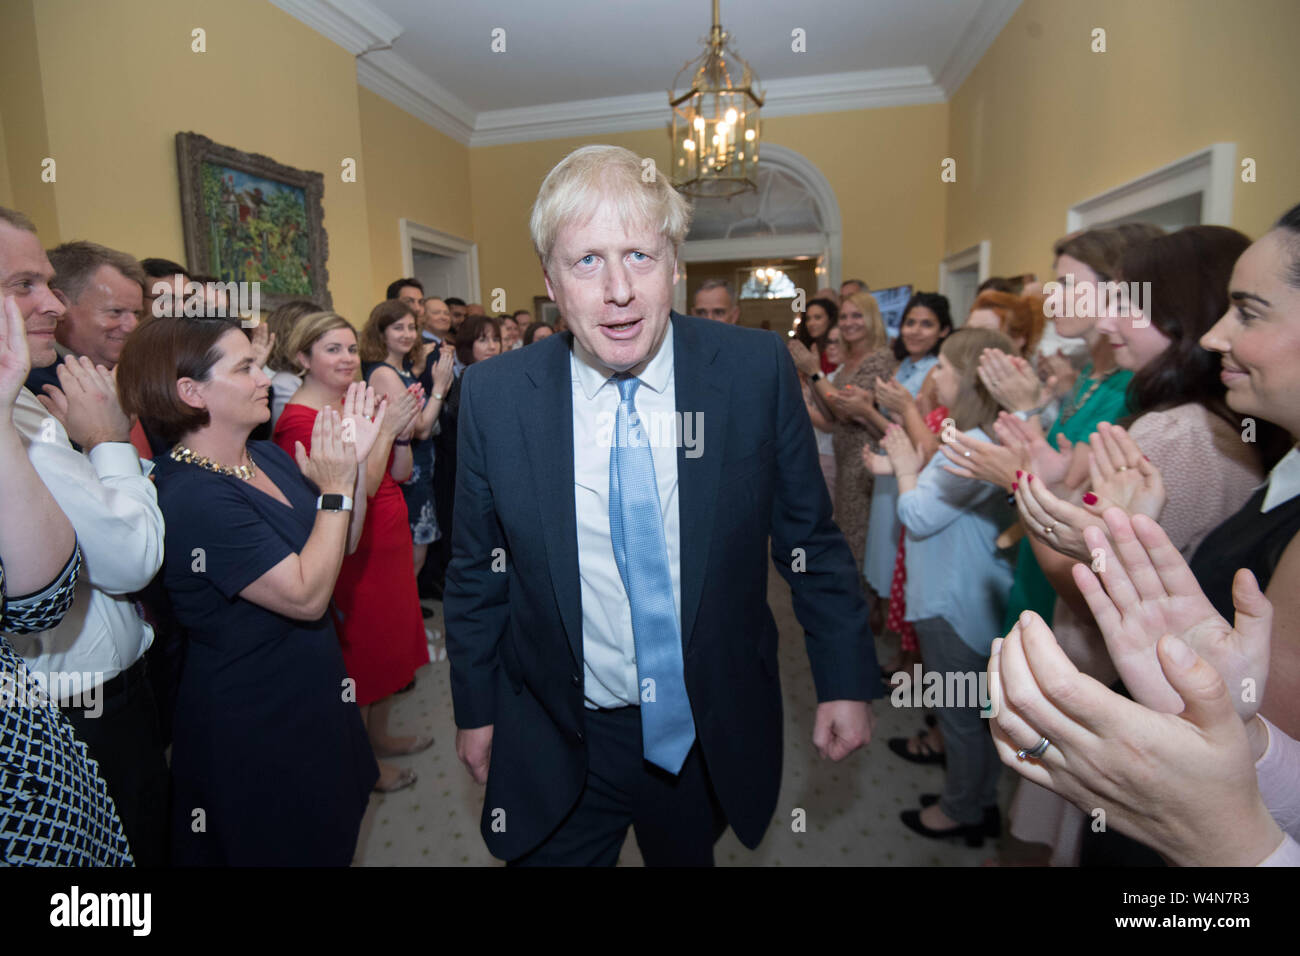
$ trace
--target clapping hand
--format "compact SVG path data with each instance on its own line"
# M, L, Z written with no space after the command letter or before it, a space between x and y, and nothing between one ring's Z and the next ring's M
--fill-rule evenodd
M387 413L383 421L383 433L388 436L389 442L401 439L409 439L422 403L423 390L416 384L402 391L398 397L388 403Z
M1100 629L1115 667L1135 700L1157 711L1177 713L1182 703L1176 689L1166 679L1156 659L1156 643L1163 634L1176 634L1221 674L1233 698L1233 705L1245 721L1254 716L1264 695L1268 669L1273 608L1248 570L1239 569L1232 585L1236 626L1230 626L1211 605L1189 568L1162 528L1145 514L1130 518L1119 508L1111 508L1103 515L1115 547L1098 528L1089 528L1083 533L1089 549L1100 549L1097 573L1082 564L1072 568L1073 576Z
M875 406L873 391L869 389L862 389L850 384L829 394L827 398L838 415L852 419L864 425L868 423L868 414Z
M1105 824L1152 847L1174 865L1255 865L1282 843L1282 833L1269 814L1258 791L1253 756L1244 725L1235 715L1223 677L1175 635L1151 642L1155 664L1178 703L1179 715L1157 712L1120 696L1077 669L1057 644L1051 630L1034 612L1025 612L1006 639L994 642L987 672L994 713L991 729L1001 761L1032 782L1056 792L1087 813L1105 812ZM1044 737L1050 743L1040 757L1020 758L1019 751L1033 749Z
M1027 411L1042 404L1042 385L1029 363L1018 356L1011 356L1001 350L985 348L981 354L978 371L979 378L996 401L1009 412Z
M454 380L454 363L455 355L453 347L448 344L440 351L431 374L433 391L445 398Z
M301 441L295 441L295 458L303 475L320 489L322 494L352 495L356 484L358 460L354 442L344 442L344 430L341 416L337 410L327 405L317 415L312 429L310 458Z
M357 464L364 462L379 436L387 410L387 400L381 400L376 411L376 398L374 389L360 382L353 382L349 387L343 406L342 420L345 424L350 421L352 433L355 437L355 451Z
M1072 442L1063 434L1057 434L1058 451L1051 448L1036 422L1028 423L1022 421L1014 415L1002 412L993 427L1000 442L1017 453L1022 459L1027 453L1030 464L1029 471L1042 480L1054 485L1065 481L1072 461Z
M862 453L863 464L871 474L876 476L893 475L892 463L887 454L879 454L874 449L872 443L868 442L863 444Z
M979 440L966 433L951 432L939 449L955 467L944 465L945 470L961 477L987 481L1011 492L1017 481L1016 474L1031 466L1026 446L1009 447Z
M820 367L818 360L804 344L796 339L790 339L787 343L788 349L797 370L806 377L818 372Z
M1070 361L1059 350L1055 353L1042 355L1039 360L1040 369L1045 385L1052 395L1057 398L1063 398L1073 388L1078 376L1078 372Z
M1101 519L1084 508L1061 499L1032 474L1025 474L1014 492L1021 519L1025 527L1041 541L1058 552L1079 561L1091 562L1092 554L1083 536L1084 528L1099 528L1105 534L1105 524Z
M255 367L260 368L265 366L270 355L275 341L275 335L270 331L268 323L260 319L253 331L251 338L252 361Z
M62 364L55 366L60 386L44 385L44 395L36 396L48 412L62 423L70 439L86 451L103 442L126 442L130 441L131 421L120 407L114 377L106 367L93 365L88 358L68 355Z
M1166 500L1166 492L1161 473L1142 453L1138 445L1122 427L1106 423L1099 423L1097 431L1090 438L1090 473L1092 489L1100 499L1098 513L1111 503L1133 514L1142 513L1158 521Z
M876 378L875 395L880 405L894 413L899 421L909 407L915 403L915 399L905 386L893 379Z
M889 457L894 473L899 479L914 478L918 475L923 463L919 454L904 429L897 424L890 424L881 442Z
M12 420L12 409L30 371L30 356L26 338L25 326L21 312L12 296L6 296L3 301L3 319L0 323L0 415L7 424Z

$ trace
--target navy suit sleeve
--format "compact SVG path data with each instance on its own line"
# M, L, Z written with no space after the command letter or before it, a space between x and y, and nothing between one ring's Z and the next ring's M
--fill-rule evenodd
M462 376L458 428L456 489L452 537L452 555L446 574L444 597L447 651L451 669L451 686L457 727L468 729L494 724L499 642L509 623L508 573L492 570L494 561L508 550L500 527L487 474L484 439L475 405L483 399L473 393L478 370L472 367Z
M855 561L840 529L833 523L831 504L819 463L814 434L803 400L796 370L782 339L773 335L775 373L778 378L776 479L771 520L772 556L779 571L791 587L793 611L805 631L806 645L819 702L834 700L870 700L884 695L867 612Z

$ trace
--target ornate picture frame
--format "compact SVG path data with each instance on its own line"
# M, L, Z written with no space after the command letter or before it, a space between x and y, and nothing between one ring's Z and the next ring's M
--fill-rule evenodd
M259 282L261 306L268 311L294 299L309 299L325 310L334 308L328 284L328 239L323 223L323 174L289 167L266 156L225 147L195 132L180 132L176 136L183 230L188 268L196 275L210 275L222 282Z

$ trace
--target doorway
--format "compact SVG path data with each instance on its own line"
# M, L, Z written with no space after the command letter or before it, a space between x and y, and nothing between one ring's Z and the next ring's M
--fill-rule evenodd
M406 219L400 219L399 223L404 275L413 276L421 280L427 296L456 296L467 302L481 302L477 244Z

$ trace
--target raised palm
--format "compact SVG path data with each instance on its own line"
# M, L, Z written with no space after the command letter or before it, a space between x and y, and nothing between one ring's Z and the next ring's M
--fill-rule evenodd
M1165 633L1178 636L1217 670L1228 686L1237 713L1246 721L1257 713L1267 680L1272 616L1272 606L1248 571L1239 571L1233 587L1235 627L1219 615L1197 583L1189 567L1158 524L1144 515L1131 519L1119 508L1110 508L1103 514L1115 547L1097 527L1085 529L1084 537L1096 560L1097 574L1084 565L1076 565L1073 577L1093 613L1121 679L1134 699L1152 709L1177 714L1184 708L1182 698L1167 681L1156 654L1156 644Z
M343 406L343 420L353 422L350 427L355 445L356 458L358 463L364 462L379 436L387 411L387 401L380 402L376 413L376 398L373 388L358 382L350 385Z

